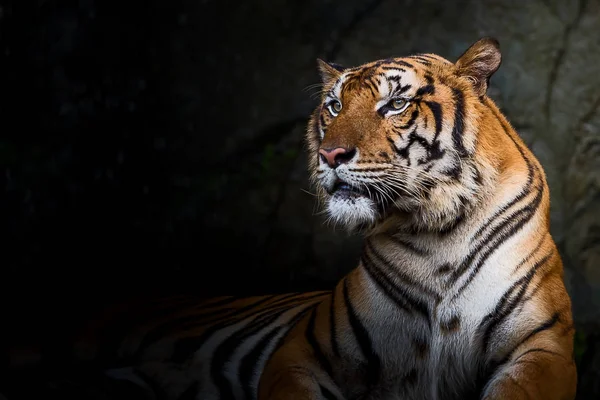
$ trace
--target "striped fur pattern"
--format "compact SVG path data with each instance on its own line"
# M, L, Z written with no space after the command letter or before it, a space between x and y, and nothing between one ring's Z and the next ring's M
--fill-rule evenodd
M145 323L143 313L130 323L137 327L128 335L90 354L107 354L117 348L122 367L111 371L113 377L137 382L154 399L409 399L413 400L494 399L574 399L577 376L572 356L574 331L569 297L564 287L561 258L549 233L549 193L542 167L486 93L489 78L501 64L497 41L485 38L474 44L454 63L432 54L380 60L351 69L320 62L323 85L322 100L308 126L309 168L326 212L334 223L365 233L365 244L358 267L340 281L333 291L248 298L218 298L205 303L171 303Z

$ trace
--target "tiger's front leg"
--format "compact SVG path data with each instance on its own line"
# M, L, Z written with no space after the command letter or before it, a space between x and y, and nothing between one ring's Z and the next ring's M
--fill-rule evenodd
M484 400L515 400L519 399L570 400L575 398L576 377L574 361L565 359L562 355L549 353L536 349L531 349L515 359L511 365L500 372L490 383L482 398Z
M569 400L575 399L577 379L576 367L572 357L573 345L573 331L571 319L564 315L560 317L556 314L539 330L534 331L534 335L517 347L507 361L499 368L489 382L482 396L482 400L515 400L520 399Z
M343 399L338 389L328 375L311 355L309 350L301 343L287 343L280 348L267 363L260 380L258 398L260 400L310 400Z
M344 397L334 381L333 363L330 357L332 353L327 341L330 335L325 335L329 330L331 298L316 307L288 333L280 347L272 354L265 367L259 381L258 400L275 400L279 399L300 400L317 400L334 399L343 400Z

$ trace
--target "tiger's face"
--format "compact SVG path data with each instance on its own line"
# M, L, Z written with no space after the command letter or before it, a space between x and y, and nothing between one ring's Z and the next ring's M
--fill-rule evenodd
M323 86L322 101L313 114L308 129L310 170L330 218L350 229L372 227L392 216L400 216L420 228L443 229L460 217L477 196L481 180L481 161L476 157L479 113L489 78L499 65L500 57L497 42L492 39L482 39L466 51L455 64L441 57L430 54L382 60L347 69L319 60Z

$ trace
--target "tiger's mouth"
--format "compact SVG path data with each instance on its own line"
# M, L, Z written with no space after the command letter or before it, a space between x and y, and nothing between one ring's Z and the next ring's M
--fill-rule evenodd
M365 190L361 188L351 185L348 183L339 179L338 179L333 186L329 193L333 198L342 200L343 199L354 199L362 197L370 198L369 193Z
M371 195L372 191L368 190L367 186L357 186L337 178L327 191L330 196L326 204L327 211L332 221L343 224L351 231L359 227L368 226L376 222L379 216L379 204Z

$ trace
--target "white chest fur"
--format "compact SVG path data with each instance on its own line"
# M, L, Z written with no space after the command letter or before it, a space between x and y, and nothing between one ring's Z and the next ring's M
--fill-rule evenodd
M368 243L360 272L367 292L373 294L360 299L361 315L371 327L372 338L376 352L381 355L383 393L373 398L385 398L436 399L452 399L477 390L478 380L488 372L493 363L511 343L489 350L485 335L489 322L506 295L527 272L531 238L537 236L536 229L538 222L535 217L503 240L478 240L489 236L475 234L481 228L467 223L451 235L443 237L438 234L416 236L400 235L375 237ZM399 290L383 290L381 283L369 271L368 262L371 268L379 267ZM401 297L408 308L399 310L398 302L390 301L393 296Z

